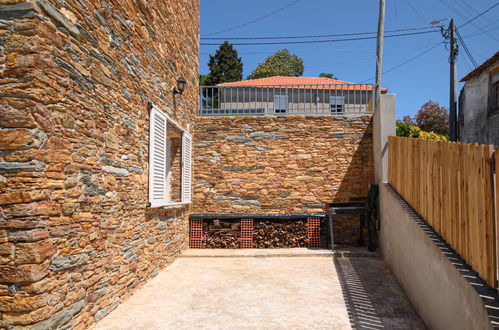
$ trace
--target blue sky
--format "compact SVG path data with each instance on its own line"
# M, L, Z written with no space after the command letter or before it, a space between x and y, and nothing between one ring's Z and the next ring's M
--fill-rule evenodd
M317 35L377 31L378 1L372 0L300 0L291 6L258 22L234 30L212 35L209 37L251 37L266 36ZM304 76L317 76L322 72L332 72L340 79L353 82L359 82L374 77L376 44L374 40L367 40L298 45L235 46L244 64L244 77L251 73L259 63L279 49L286 48L303 59L305 67ZM406 114L414 115L422 104L429 100L438 101L441 105L448 106L449 77L448 52L442 44L407 64L403 65L383 76L383 86L397 95L397 119ZM432 21L443 18L454 18L458 26L495 4L497 0L386 0L386 17L385 30L390 30L426 26ZM293 0L201 0L201 36L230 28L256 19L293 2ZM473 22L459 30L475 60L479 65L499 49L499 5ZM434 33L385 39L383 71L396 66L425 51L445 39L438 33ZM200 46L200 73L208 73L209 54L214 54L218 46ZM459 79L473 69L461 46L457 69Z

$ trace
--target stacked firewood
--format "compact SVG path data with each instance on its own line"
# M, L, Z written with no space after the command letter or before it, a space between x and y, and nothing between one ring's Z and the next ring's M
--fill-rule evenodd
M292 221L286 222L270 221L264 220L266 221L256 221L254 225L254 248L280 248L303 247L307 247L307 232L306 221Z
M227 222L215 220L216 221L209 221L204 222L203 227L203 248L239 248L240 228L240 224L232 222Z

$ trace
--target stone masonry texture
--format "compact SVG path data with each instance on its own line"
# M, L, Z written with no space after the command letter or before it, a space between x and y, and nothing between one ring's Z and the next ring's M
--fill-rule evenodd
M276 116L254 117L198 117L196 121L194 142L194 213L296 213L323 212L325 202L342 202L367 195L369 185L373 183L372 137L371 115L357 116ZM351 242L358 238L358 218L346 218L335 224L335 239L339 242Z
M0 328L18 328L31 327L35 329L70 328L84 329L105 316L146 281L154 276L187 246L189 206L148 209L148 167L149 101L164 111L191 133L197 106L199 23L199 0L162 1L158 0L36 0L30 1L0 0ZM174 97L171 91L180 75L188 80L186 92Z

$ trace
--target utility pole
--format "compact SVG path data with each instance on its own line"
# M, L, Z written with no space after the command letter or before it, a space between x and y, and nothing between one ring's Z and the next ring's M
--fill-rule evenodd
M383 51L384 31L385 9L385 0L380 0L379 5L378 32L377 30L377 43L376 64L375 87L375 101L373 104L374 107L376 107L379 101L381 94L381 89L382 67Z
M450 92L449 109L450 113L449 124L449 133L450 141L457 141L457 134L458 130L457 119L457 104L456 97L457 93L456 70L456 58L458 53L457 48L457 43L455 37L455 30L454 19L451 19L449 26L450 50L450 55L449 59L450 67Z

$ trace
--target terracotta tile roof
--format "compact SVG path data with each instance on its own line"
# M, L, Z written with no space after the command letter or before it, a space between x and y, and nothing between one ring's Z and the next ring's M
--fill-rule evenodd
M272 77L247 80L218 84L216 86L237 86L260 87L266 86L281 87L285 87L288 85L296 85L288 88L299 89L305 89L305 85L331 85L329 86L317 86L317 89L344 90L372 90L372 85L358 84L331 78L319 77L299 77L277 76ZM386 93L387 89L382 87L382 93ZM295 86L300 85L302 86Z
M474 77L479 74L495 62L499 60L499 51L497 51L497 52L484 62L476 68L470 72L459 81L464 82Z

